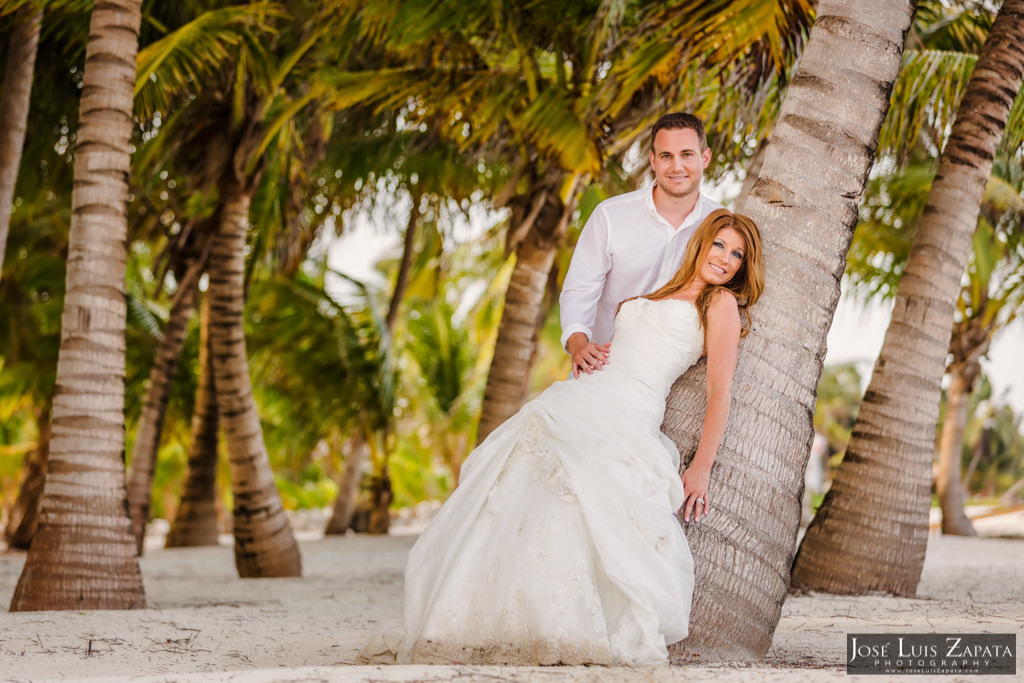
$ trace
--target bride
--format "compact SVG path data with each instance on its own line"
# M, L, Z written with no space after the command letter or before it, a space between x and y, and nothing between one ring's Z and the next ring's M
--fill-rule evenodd
M708 489L712 464L725 428L739 340L750 329L741 312L757 300L764 284L759 230L749 218L722 209L711 214L697 227L678 271L669 283L653 293L620 303L608 364L601 371L553 384L490 435L464 462L459 485L411 550L405 574L404 636L400 644L371 641L361 654L361 661L386 661L389 653L401 663L552 664L650 665L667 661L667 646L686 637L693 590L693 560L676 514L698 521L712 509ZM701 439L692 463L680 479L678 451L660 431L667 395L676 378L705 354L707 358L707 407Z

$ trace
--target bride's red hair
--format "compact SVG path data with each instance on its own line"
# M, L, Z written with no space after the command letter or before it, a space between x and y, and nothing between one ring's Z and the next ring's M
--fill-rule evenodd
M722 290L728 291L736 298L740 308L746 315L741 316L743 320L741 336L749 334L751 323L748 308L754 304L760 296L764 287L763 253L760 232L756 225L749 217L722 208L708 215L696 229L690 239L680 267L670 281L660 288L641 297L653 300L668 298L693 282L699 269L699 264L705 260L717 233L724 228L732 228L740 234L745 243L744 257L740 268L731 280L725 284L705 287L698 295L695 303L700 319L701 326L706 330L707 322L707 311L715 295Z

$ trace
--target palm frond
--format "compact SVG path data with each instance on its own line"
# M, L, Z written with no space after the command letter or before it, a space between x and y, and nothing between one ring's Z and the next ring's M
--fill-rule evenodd
M944 0L928 0L918 4L915 20L907 39L908 48L916 50L933 50L979 53L993 22L995 12L984 3L971 3L966 8L962 2L957 8Z
M687 73L687 64L696 64L703 70L718 74L728 74L735 80L755 88L772 74L783 79L806 40L814 15L813 3L806 0L758 0L724 1L677 0L652 6L638 26L625 39L624 57L613 66L614 73L605 92L609 112L615 116L626 107L635 93L641 90L645 82L652 81L664 85L678 73Z
M513 126L521 131L524 138L532 142L539 149L559 158L563 168L589 173L598 173L601 167L601 153L592 142L586 125L578 119L564 90L553 86L543 91L521 114L512 119Z
M945 138L954 120L959 104L977 60L977 55L964 52L927 50L904 52L902 66L891 96L889 113L879 134L879 154L891 154L905 161L914 147L923 143L937 156L943 147Z
M163 336L161 320L153 310L148 307L138 295L129 292L126 296L127 302L127 325L145 336L150 342L158 342Z
M167 112L173 97L195 93L200 88L211 85L223 75L225 66L235 58L235 51L241 49L261 49L259 39L246 40L257 35L264 36L275 33L275 21L288 17L280 4L257 2L248 5L227 7L208 11L166 36L139 51L135 87L136 111L147 118L157 111Z

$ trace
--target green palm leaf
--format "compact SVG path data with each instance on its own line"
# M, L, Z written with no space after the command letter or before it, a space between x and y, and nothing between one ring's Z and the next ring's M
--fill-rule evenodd
M905 52L901 69L890 100L890 112L879 135L879 154L891 154L905 160L914 146L922 142L929 145L937 157L955 117L957 108L977 60L977 54L932 50Z
M248 5L227 7L208 11L161 39L140 50L138 56L135 89L137 113L150 118L157 111L167 112L173 96L193 93L222 79L225 65L234 60L236 50L263 51L258 37L276 33L274 21L288 17L282 6L274 3L256 2Z
M524 138L532 142L540 149L557 157L565 169L577 169L589 173L599 173L601 166L601 153L592 142L587 126L578 119L565 92L556 87L548 87L520 115L513 118L513 126L521 130Z

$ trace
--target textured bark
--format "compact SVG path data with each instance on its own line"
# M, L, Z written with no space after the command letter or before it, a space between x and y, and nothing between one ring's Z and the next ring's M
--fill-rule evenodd
M133 531L137 540L138 553L142 555L146 526L148 522L156 460L171 389L178 366L188 325L194 312L198 293L197 282L193 279L181 283L172 305L168 321L159 344L151 372L129 465L128 492Z
M972 382L960 368L951 368L951 381L947 393L946 413L940 439L939 462L935 474L935 486L942 510L942 530L944 534L967 536L977 536L976 531L964 512L963 489L961 481L961 465L963 442L963 433L966 422Z
M166 547L216 545L218 541L218 525L216 495L216 479L218 458L219 415L209 334L209 296L203 298L200 310L200 349L199 360L200 374L192 421L192 437L189 450L187 472L179 504L166 540Z
M770 646L787 592L801 514L801 493L813 436L812 413L826 347L826 337L840 293L839 286L862 195L915 7L915 2L822 1L799 68L790 85L765 155L764 166L744 208L762 230L767 280L764 295L752 311L753 333L742 342L733 384L730 420L710 476L711 512L700 522L684 525L696 563L696 585L689 637L670 649L673 661L760 660ZM701 432L705 406L704 367L701 363L683 376L670 395L663 429L678 445L685 462L692 458Z
M565 177L563 173L556 173L533 185L524 198L512 202L513 208L509 242L516 250L516 261L506 295L493 358L488 374L477 437L477 444L481 443L491 432L519 410L525 398L538 332L546 312L544 304L549 275L572 213L573 197L564 205L558 194Z
M229 455L234 502L233 521L236 566L242 578L300 576L301 572L301 557L278 493L265 445L250 378L243 325L246 231L252 192L227 179L221 187L221 223L213 242L209 272L210 334L217 397Z
M61 339L52 414L52 438L39 525L12 600L11 611L111 609L144 608L144 591L127 505L124 463L124 400L126 309L125 294L128 178L135 70L142 0L109 0L96 4L92 12L81 99Z
M10 209L12 205L26 134L31 89L43 14L42 10L26 5L15 13L13 19L14 25L10 41L0 103L0 276L4 260L10 222Z
M961 470L964 431L967 419L970 395L982 370L980 361L988 352L993 328L985 324L989 308L987 295L982 295L971 315L954 324L949 351L952 358L947 369L952 381L947 392L946 416L940 437L938 466L935 475L935 485L942 509L942 530L945 534L972 536L978 535L964 512L963 501L964 488ZM968 481L977 463L980 447L975 453L967 474ZM979 442L979 447L986 443L983 437Z
M388 533L390 526L390 514L389 510L393 497L392 485L387 464L385 463L380 473L374 476L371 486L370 495L370 502L368 510L368 517L365 532L383 535Z
M412 204L403 242L403 251L395 284L386 319L388 334L393 336L394 325L397 320L401 304L408 286L410 272L415 254L415 241L420 213L419 208L420 196L413 195Z
M10 511L5 530L5 541L10 548L25 550L29 549L33 537L38 527L39 518L51 437L51 427L49 415L49 406L36 417L39 435L37 446L25 456L23 467L24 477L20 486L18 496Z
M358 431L351 438L345 464L344 473L339 488L339 492L335 501L334 510L325 532L329 535L343 534L352 527L353 516L357 506L364 465L369 455L369 447Z
M793 583L801 588L854 594L877 590L907 596L915 595L924 561L928 533L933 450L943 375L955 308L985 187L1010 108L1024 75L1024 0L1006 0L997 15L968 84L913 241L906 268L897 289L892 317L843 460L830 490L805 536L793 571Z

